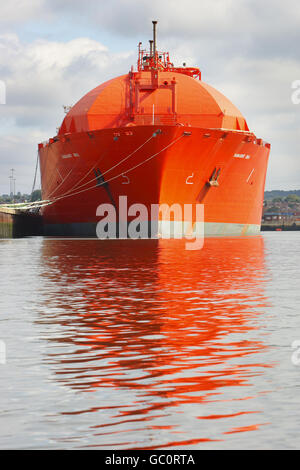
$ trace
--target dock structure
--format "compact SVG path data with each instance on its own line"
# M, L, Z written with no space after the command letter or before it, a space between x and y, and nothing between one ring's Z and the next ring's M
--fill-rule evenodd
M268 223L264 222L261 226L261 231L299 231L300 229L300 223L295 222L287 223Z
M0 207L0 238L18 238L30 236L34 236L43 235L43 222L42 217L39 213L35 213L24 210L18 208L4 207Z

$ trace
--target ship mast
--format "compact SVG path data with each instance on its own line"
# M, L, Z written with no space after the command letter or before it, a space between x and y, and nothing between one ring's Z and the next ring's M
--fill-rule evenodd
M184 74L197 79L201 80L201 73L198 67L186 67L185 64L181 67L175 67L173 63L170 61L169 52L157 51L157 20L152 20L153 28L153 39L149 40L149 51L142 48L142 43L139 41L138 48L137 72L147 71L151 71L152 75L156 71L161 72L165 71L170 72L174 72ZM159 77L155 74L156 79Z
M153 25L153 50L154 66L156 69L157 61L157 56L156 39L156 29L157 21L152 21Z

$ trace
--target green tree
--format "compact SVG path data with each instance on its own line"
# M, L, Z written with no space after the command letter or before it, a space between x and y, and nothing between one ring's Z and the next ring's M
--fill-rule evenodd
M270 206L272 207L268 207L265 212L268 213L276 213L280 212L276 206Z
M285 198L286 203L287 202L296 203L300 203L300 197L298 195L294 194L291 194L289 195Z
M32 202L41 200L41 190L36 190L32 192L31 196L31 200Z

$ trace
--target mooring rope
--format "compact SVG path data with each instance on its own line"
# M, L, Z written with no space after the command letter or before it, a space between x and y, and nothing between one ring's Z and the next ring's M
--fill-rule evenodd
M52 195L56 192L58 188L62 186L62 185L67 179L72 172L73 171L73 167L63 179L62 177L62 180L60 184L58 184L58 186L49 194L48 198L50 199Z
M63 195L52 198L48 198L47 200L43 200L26 203L0 204L0 208L5 209L5 208L10 209L27 210L40 208L49 205L53 204L58 201L63 199L77 195L89 190L94 189L118 178L123 175L125 175L139 167L145 164L169 148L181 139L185 135L183 133L163 148L132 167L102 182L103 183L96 182L96 185L94 179L87 182L82 185L73 187L73 189L78 189L92 182L95 183L91 186L71 193L72 189L63 194ZM102 174L102 176L108 173L125 161L129 159L132 155L142 148L148 142L154 137L154 133L145 142L132 152ZM83 179L89 174L91 170L90 169ZM64 178L67 178L70 173Z
M154 138L154 134L152 133L150 137L142 144L138 147L132 152L114 165L102 173L102 177L114 169L122 163L127 160L133 155L147 144L150 140ZM94 183L95 179L94 178L86 182L81 185L76 184L71 188L70 189L60 196L57 196L60 198L66 195L67 195L75 189L77 190L91 183ZM96 163L79 182L83 181L88 175L97 165L101 159L102 155L101 156ZM47 197L51 198L51 194ZM100 186L99 183L98 186Z
M173 145L178 141L185 135L183 133L182 135L172 141L172 142L162 149L141 162L117 175L114 176L109 179L104 181L101 183L96 183L96 185L93 179L92 181L94 182L93 186L75 192L70 194L67 194L67 193L63 195L53 199L50 203L53 203L65 198L77 195L89 190L94 189L101 186L106 184L111 181L115 180L121 176L126 174L143 165Z
M34 179L32 189L31 195L33 192L35 187L37 174L38 167L39 161L39 151L37 151L37 156L35 170Z
M42 200L40 201L28 202L22 203L2 204L0 205L0 209L14 209L22 211L27 211L27 210L39 208L48 205L50 205L52 202L48 200Z

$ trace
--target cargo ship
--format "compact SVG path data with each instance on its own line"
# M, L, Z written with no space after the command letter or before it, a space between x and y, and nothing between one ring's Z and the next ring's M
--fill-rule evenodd
M96 229L99 219L97 209L101 204L112 205L118 212L120 203L120 196L125 197L128 208L141 203L149 210L144 218L145 223L152 222L150 208L153 204L168 205L201 204L204 208L204 235L256 235L260 230L264 190L270 145L250 131L243 115L223 94L202 81L200 68L183 66L177 67L172 63L168 52L157 51L156 28L157 22L153 20L153 36L146 51L139 42L137 68L101 84L81 98L67 113L56 136L38 145L41 176L42 198L46 202L41 209L46 235L61 236L96 236ZM175 210L172 219L174 233L180 231L184 237L185 226ZM164 218L159 211L157 225L158 237L164 234Z

